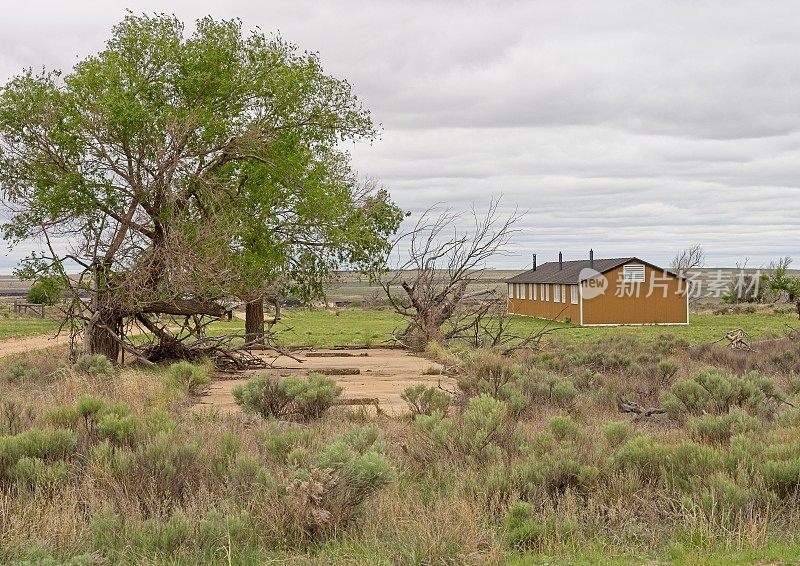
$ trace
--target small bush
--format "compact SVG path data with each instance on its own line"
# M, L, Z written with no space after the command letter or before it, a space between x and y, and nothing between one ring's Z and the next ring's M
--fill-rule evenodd
M91 355L81 355L76 361L73 366L74 371L86 374L95 377L111 377L115 375L116 371L113 363L105 356L101 354L93 354Z
M679 381L673 384L665 395L662 404L667 413L674 418L681 419L688 415L700 415L705 413L722 414L729 412L730 408L739 407L751 413L757 413L764 410L765 399L780 399L781 397L773 381L754 372L743 375L727 375L713 371L694 376L690 379Z
M67 476L67 469L66 464L62 461L57 461L50 464L41 458L25 456L17 461L14 465L9 468L8 473L9 478L26 487L32 487L46 485L54 485L65 482Z
M64 429L49 430L35 429L31 429L13 436L0 436L0 477L7 474L8 470L23 458L33 458L45 461L52 461L65 458L75 452L77 444L76 434L72 431Z
M423 384L419 384L405 389L400 397L407 403L412 414L412 418L416 418L419 415L430 415L436 410L446 413L450 403L450 396L446 393L434 387L428 387Z
M632 430L629 421L612 421L602 425L601 429L603 434L610 445L615 448L626 442L632 435Z
M515 551L520 552L542 551L546 542L551 541L556 545L565 543L576 537L578 526L572 521L560 519L554 516L549 517L544 521L536 521L531 517L532 511L531 505L525 502L517 501L510 507L505 520L505 534L506 544Z
M541 524L531 520L531 505L522 501L518 501L511 505L505 520L505 536L508 546L517 551L521 552L534 549L538 547L544 534L544 530Z
M549 422L549 427L554 436L557 440L572 439L576 439L580 431L578 424L569 416L555 416Z
M134 439L136 424L133 415L121 415L109 412L102 416L97 425L97 428L101 438L110 440L114 444L118 446L125 445L131 445Z
M244 384L234 388L233 393L236 403L246 412L258 414L264 418L278 418L288 415L291 399L283 387L280 380L272 376L264 374L252 377Z
M759 421L740 409L735 409L724 415L714 415L710 414L692 418L688 422L688 427L691 435L695 440L714 443L727 443L733 435L744 433L758 429Z
M211 371L208 364L193 364L186 361L182 361L171 365L167 370L166 381L168 387L176 388L188 394L195 394L199 391L201 387L209 383L211 379L210 375Z
M81 415L76 407L70 406L58 406L47 410L44 412L43 417L46 422L57 428L62 428L74 430L80 421Z
M16 360L2 373L2 378L8 381L16 383L34 382L41 381L44 377L43 372L38 368L29 366L29 364L23 360Z
M233 394L238 405L247 412L258 414L265 418L275 418L294 416L304 419L318 418L334 404L341 393L341 389L334 380L320 374L312 373L305 379L294 377L278 379L268 375L255 376L245 384L234 389Z
M62 277L55 275L42 275L34 282L29 291L26 298L29 303L44 305L54 305L62 300L66 285Z

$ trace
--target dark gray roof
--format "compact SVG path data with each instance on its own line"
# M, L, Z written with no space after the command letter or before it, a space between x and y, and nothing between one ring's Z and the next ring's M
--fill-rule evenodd
M566 284L578 284L582 269L590 268L590 260L584 260L564 261L560 269L559 262L550 262L537 266L536 270L530 270L506 280L507 283L543 283ZM662 270L662 268L641 260L635 257L624 257L626 258L595 259L592 267L596 272L604 273L631 261L637 261L657 270ZM591 277L584 274L583 279L587 279ZM666 273L675 274L668 271Z

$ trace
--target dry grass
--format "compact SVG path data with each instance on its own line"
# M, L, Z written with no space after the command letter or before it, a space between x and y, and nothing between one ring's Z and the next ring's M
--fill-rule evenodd
M53 427L44 416L51 408L74 406L82 396L91 395L127 406L136 426L133 439L104 443L78 420L76 452L65 458L67 478L27 485L5 474L0 440L0 563L23 558L90 556L113 563L260 563L276 560L304 563L499 564L521 552L564 556L632 554L662 558L673 547L735 551L773 548L775 541L794 542L800 521L794 462L800 471L800 421L786 404L746 408L759 420L759 428L719 444L692 441L687 423L662 416L637 420L616 411L618 393L646 405L658 405L673 385L711 369L729 373L756 370L771 378L787 401L796 402L792 387L796 341L774 341L758 352L732 353L709 347L695 348L667 339L644 343L623 337L583 345L554 344L544 351L511 359L480 352L454 352L431 346L436 358L459 368L461 384L473 399L451 408L449 415L419 416L415 422L335 408L320 420L301 425L211 412L191 412L186 394L170 388L163 371L125 369L110 377L83 376L51 356L30 355L26 363L43 371L34 382L3 379L3 402L0 406L0 435ZM329 508L313 502L319 456L349 434L371 435L365 427L377 426L378 442L365 448L394 469L390 483L360 494L351 510L338 499ZM528 505L522 526L516 532L508 525L509 509L520 500ZM336 521L315 516L323 508L343 514ZM775 476L769 466L788 467L785 476ZM18 414L13 431L8 424L11 409ZM322 486L322 501L336 491ZM360 471L380 469L379 461Z

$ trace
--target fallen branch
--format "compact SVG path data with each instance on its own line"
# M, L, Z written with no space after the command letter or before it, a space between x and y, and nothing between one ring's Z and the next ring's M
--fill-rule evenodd
M618 402L617 404L619 412L636 414L639 418L646 418L658 414L665 414L666 412L663 408L657 407L644 408L636 402L624 400L621 395L618 395Z

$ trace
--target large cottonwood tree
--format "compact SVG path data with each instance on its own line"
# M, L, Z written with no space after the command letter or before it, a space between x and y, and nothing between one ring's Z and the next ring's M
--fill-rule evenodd
M372 266L386 255L386 239L397 229L401 216L384 191L361 191L341 142L374 138L375 131L369 115L353 94L348 83L325 74L316 55L301 52L279 38L257 32L243 33L240 22L201 19L188 37L181 22L168 15L129 15L116 26L104 50L79 62L69 73L27 70L7 83L0 94L0 186L12 213L3 233L12 244L39 237L44 251L29 262L30 270L62 274L78 265L81 289L90 291L91 304L75 301L74 313L85 324L84 350L116 359L121 348L123 319L137 319L158 336L168 337L160 315L222 315L221 301L231 295L254 302L275 286L319 295L323 276L341 265Z

